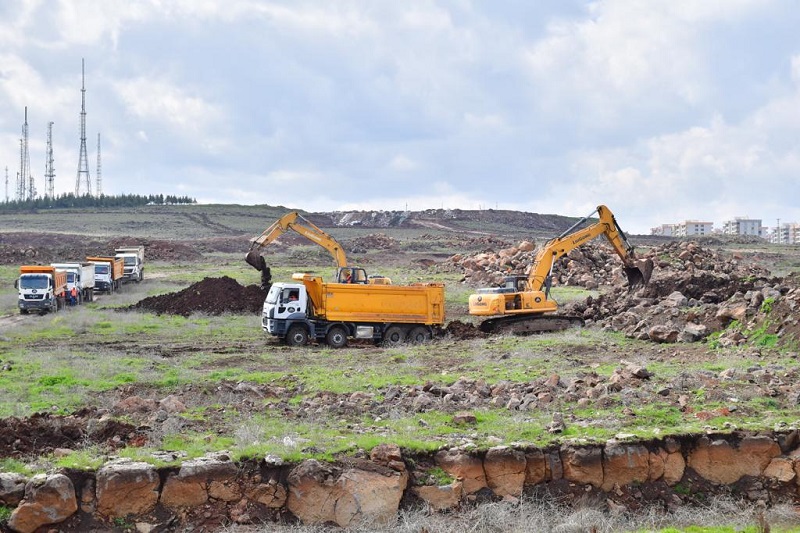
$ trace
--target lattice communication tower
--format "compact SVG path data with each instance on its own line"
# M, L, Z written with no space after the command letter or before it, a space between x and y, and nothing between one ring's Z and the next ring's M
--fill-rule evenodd
M80 117L80 151L75 190L75 196L78 197L81 193L81 184L85 182L86 190L86 194L91 195L91 184L88 166L88 161L86 143L86 122L85 99L85 84L84 61L82 58L82 103Z
M55 198L54 187L54 180L55 176L52 140L52 129L54 122L48 122L47 138L45 172L46 192L46 196L50 198L51 200Z
M96 197L100 197L102 194L102 177L101 154L101 136L98 132L97 141L97 161L96 180L96 184L95 193Z

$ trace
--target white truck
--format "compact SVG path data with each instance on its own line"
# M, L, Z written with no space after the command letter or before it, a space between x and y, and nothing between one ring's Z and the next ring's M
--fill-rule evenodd
M24 265L20 267L20 275L14 285L18 290L18 306L21 314L27 314L31 311L36 311L42 314L49 312L55 312L66 307L66 283L67 276L66 272L49 265Z
M88 262L71 262L67 263L51 263L52 266L67 272L67 294L70 294L73 287L76 287L78 295L78 304L85 302L90 302L94 300L95 277L95 264Z
M122 281L127 282L133 281L138 283L144 279L144 246L132 246L130 247L120 247L115 249L115 257L121 257L124 262L124 273Z

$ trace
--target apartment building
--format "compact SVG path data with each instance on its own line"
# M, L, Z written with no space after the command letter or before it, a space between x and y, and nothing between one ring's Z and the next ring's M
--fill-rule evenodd
M723 224L723 234L730 235L750 235L762 237L763 236L762 219L750 219L747 217L736 217L732 220L726 221Z
M688 220L674 225L674 236L677 237L700 236L710 235L713 230L713 222L709 222L693 220Z
M656 235L661 236L670 237L674 236L674 230L675 224L664 224L651 229L651 235Z
M772 231L770 235L770 242L778 244L800 244L800 224L796 223L784 223Z

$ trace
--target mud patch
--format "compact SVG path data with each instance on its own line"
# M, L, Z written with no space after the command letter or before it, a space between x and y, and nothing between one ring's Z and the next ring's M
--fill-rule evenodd
M154 312L158 314L173 314L187 317L194 313L203 313L211 315L220 315L225 313L240 314L257 314L261 311L267 292L263 290L257 285L242 286L235 279L226 276L219 278L206 278L180 291L146 298L129 307L130 310L141 310Z

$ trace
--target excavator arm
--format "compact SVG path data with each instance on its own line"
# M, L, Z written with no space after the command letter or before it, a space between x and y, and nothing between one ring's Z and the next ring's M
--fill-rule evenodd
M391 284L391 279L385 276L368 276L363 268L351 266L348 263L344 249L338 241L297 212L293 211L286 214L272 224L257 237L251 239L250 249L245 258L246 262L261 272L262 288L267 289L271 284L271 272L261 253L262 249L290 230L296 232L326 249L331 254L337 265L336 281L340 283Z
M336 262L339 269L347 266L346 255L343 248L335 239L298 213L294 211L286 214L272 224L257 237L251 239L250 249L245 258L246 262L261 272L261 286L266 290L271 284L271 272L261 253L262 249L290 230L294 231L328 250Z
M572 250L588 242L601 235L605 236L623 262L625 272L631 289L647 284L652 273L653 266L651 261L641 261L636 258L634 248L630 243L611 212L606 206L600 205L591 213L577 222L559 236L547 242L538 253L531 268L528 282L531 290L540 290L544 287L549 288L548 281L555 263L558 259ZM599 217L599 221L584 228L575 230L596 213Z
M606 237L620 257L631 289L648 283L653 269L653 260L640 260L636 258L633 247L628 241L611 212L606 206L601 205L588 216L583 218L556 238L547 241L538 252L527 276L508 276L503 287L482 288L469 297L469 313L473 315L495 317L484 321L479 328L484 331L508 330L517 333L562 329L574 323L583 323L579 317L570 317L550 314L558 311L558 303L549 298L553 267L560 257L602 235ZM600 220L580 229L596 212Z
M260 250L290 230L294 231L328 250L339 268L347 266L347 259L343 248L335 239L297 212L289 212L272 224L258 237L251 239L251 245L250 250L246 257L246 262L258 270L262 269L262 263L260 259Z

